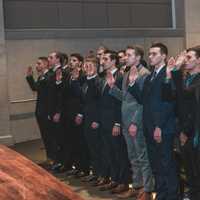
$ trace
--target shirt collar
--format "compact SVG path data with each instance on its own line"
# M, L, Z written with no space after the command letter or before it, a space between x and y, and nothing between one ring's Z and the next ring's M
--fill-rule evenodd
M58 64L54 66L53 70L54 72L60 67L62 66L59 64Z
M87 80L90 80L96 77L98 75L96 74L92 76L87 76Z
M61 68L65 69L68 68L68 65L66 65Z
M119 69L115 68L111 70L112 75L114 75L114 73Z
M154 70L155 73L156 71L156 76L165 66L166 65L163 65L158 68L159 69Z
M43 73L44 75L50 70L47 69L45 69Z

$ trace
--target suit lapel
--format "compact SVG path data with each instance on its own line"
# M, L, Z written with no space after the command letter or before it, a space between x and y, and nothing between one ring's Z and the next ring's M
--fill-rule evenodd
M103 95L105 88L107 84L107 82L105 78L102 80L102 85L101 94Z
M128 86L128 82L129 72L125 74L123 80L122 84L122 88L123 90L127 90Z
M146 79L146 83L147 81L146 86L146 90L147 94L150 94L152 90L153 87L157 84L160 79L162 79L166 72L166 67L163 67L161 70L154 79L154 80L151 81L151 79L153 72L150 74L152 75L149 75Z

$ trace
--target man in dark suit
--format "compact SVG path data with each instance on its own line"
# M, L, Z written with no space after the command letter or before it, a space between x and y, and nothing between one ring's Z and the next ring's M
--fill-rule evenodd
M161 43L157 43L153 44L149 50L149 57L150 65L155 67L153 71L145 80L143 90L140 90L139 86L136 81L137 75L133 75L132 80L133 84L129 87L129 91L143 106L143 122L144 134L146 138L148 154L153 173L155 177L156 190L157 196L157 200L178 200L178 191L177 193L178 183L175 162L173 158L173 144L175 132L175 119L174 104L171 102L163 101L161 97L162 91L162 84L164 83L166 75L166 66L165 62L168 52L167 47Z
M65 127L66 144L66 148L68 149L69 154L68 165L75 166L76 169L68 172L67 175L76 175L79 177L83 176L88 175L89 171L89 159L87 158L87 154L88 150L86 145L84 135L82 132L83 121L83 117L81 107L81 100L80 96L77 96L73 88L73 83L72 85L73 80L77 79L82 87L84 75L82 68L83 62L83 58L79 53L74 53L70 55L69 63L68 70L67 76L63 79L64 83L64 90L63 95L64 93L63 116L63 123Z
M90 161L90 165L92 166L93 170L93 174L92 176L88 176L83 179L83 181L90 181L98 179L96 178L102 176L101 157L101 138L99 132L99 102L98 97L99 99L98 87L95 86L99 83L99 78L97 74L97 61L95 57L90 56L85 59L84 63L86 72L86 76L83 84L81 84L80 80L77 79L72 81L72 85L74 90L75 91L77 96L81 97L82 107L82 112L84 123L83 125L84 129L84 134L89 151Z
M47 104L48 100L48 82L49 78L48 65L48 59L45 57L39 57L36 64L36 69L38 73L38 78L36 82L33 76L33 72L32 67L28 67L26 79L29 85L32 90L37 92L37 97L36 108L35 112L36 118L40 131L43 142L46 150L47 158L51 160L53 159L52 150L51 152L52 147L51 140L49 136L49 131L48 112L48 108Z
M104 177L109 176L111 177L111 181L107 185L103 185L99 190L107 190L112 189L116 187L120 184L128 184L129 172L128 158L126 146L123 136L121 132L121 102L113 97L109 94L110 88L107 83L106 79L103 79L100 89L100 100L99 98L100 106L100 111L99 115L100 119L100 131L102 138L103 143L102 147L103 151L103 156L106 160L106 166L104 166L104 170L107 167L110 173L106 175L106 170L104 176ZM120 89L122 84L122 78L121 74L117 68L117 63L118 59L116 53L112 51L105 51L103 57L103 66L106 73L111 73L116 80L116 84Z
M54 141L55 147L53 150L54 152L54 159L55 163L51 170L54 170L59 171L62 166L63 168L64 160L64 145L62 128L61 123L61 114L63 103L63 91L62 72L62 68L61 63L62 53L58 52L54 52L50 53L48 57L49 65L51 69L51 73L49 77L48 86L48 103L47 101L48 107L48 118L50 126L50 132L52 140Z
M175 100L177 105L177 117L178 117L181 148L181 153L183 160L189 188L189 195L192 200L200 199L200 186L199 181L200 177L199 164L199 135L200 131L199 126L199 116L200 110L199 103L200 95L199 91L200 81L200 47L199 46L190 48L180 54L175 61L172 57L168 63L168 72L166 77L166 81L163 88L163 98L170 100ZM186 75L183 74L187 71Z

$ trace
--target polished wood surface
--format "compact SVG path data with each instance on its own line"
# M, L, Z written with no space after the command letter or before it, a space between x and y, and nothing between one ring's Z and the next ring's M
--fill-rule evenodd
M0 200L84 200L72 191L70 187L61 182L53 176L43 169L34 163L18 153L12 150L5 146L0 145Z

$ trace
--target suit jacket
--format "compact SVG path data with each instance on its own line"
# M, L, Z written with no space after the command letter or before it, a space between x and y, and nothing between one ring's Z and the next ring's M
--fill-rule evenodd
M139 104L134 96L129 93L128 88L128 82L129 72L125 73L127 74L124 74L122 85L122 90L121 90L116 86L115 86L111 89L110 90L110 94L116 98L117 98L122 101L122 106L121 110L122 114L122 126L126 128L130 126L131 123L133 123L137 125L137 127L142 127L142 113L143 109L141 104ZM138 80L137 80L140 87L141 89L143 86L143 84L146 77L150 72L145 68L142 66L140 66L138 70L139 76Z
M42 116L43 116L47 117L48 113L48 86L49 76L49 72L47 72L47 73L38 77L37 81L36 82L33 76L27 76L26 79L29 85L32 90L37 92L37 99L35 112L37 117Z
M151 80L152 75L153 77L153 72L145 79L144 86L141 92L139 85L137 82L131 87L129 87L129 91L143 106L143 124L148 130L148 132L153 134L153 130L157 127L161 128L163 134L171 134L175 133L175 106L174 102L164 101L162 98L162 86L164 83L166 75L166 67L163 67L154 80Z
M109 90L110 92L110 88L106 83L106 81L104 77L101 81L101 83L99 89L100 96L99 101L99 106L100 110L99 114L100 118L100 124L103 128L108 129L113 129L111 128L117 123L121 124L121 102L117 99L114 97L110 95ZM121 73L117 70L114 74L114 76L116 79L116 84L121 90L122 82L122 77Z
M48 114L51 119L56 113L60 113L61 114L63 103L63 81L56 81L56 72L58 70L62 70L61 67L60 67L55 70L55 71L53 70L50 71L49 79L48 84L48 103L47 101L48 107Z
M177 109L177 115L179 123L180 132L184 132L188 137L193 137L197 129L199 129L199 118L200 120L199 113L200 109L199 102L200 93L199 95L200 74L198 74L194 75L196 76L183 78L183 73L179 70L177 71L173 71L172 74L172 80L168 82L163 85L163 98L170 101L174 100L176 101ZM186 82L188 82L187 86Z
M99 90L98 92L99 77L97 76L91 79L87 79L85 76L85 80L83 84L82 85L80 81L72 81L72 84L76 94L78 96L81 98L81 114L83 114L84 120L84 122L86 126L90 126L92 122L96 122L99 123Z
M63 80L64 84L64 88L63 93L64 97L62 98L64 99L63 106L63 116L68 119L74 119L76 115L82 112L81 108L82 106L81 98L79 94L77 94L76 81L75 82L71 80L71 76L70 74L65 78L67 79ZM79 84L81 88L84 82L84 75L81 71L80 74L80 76L77 82Z

